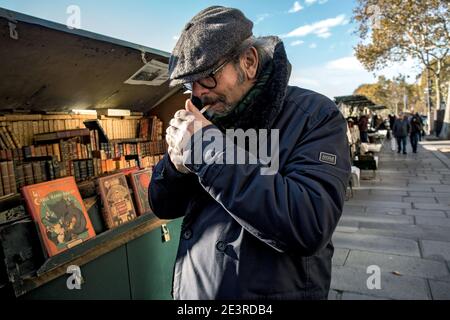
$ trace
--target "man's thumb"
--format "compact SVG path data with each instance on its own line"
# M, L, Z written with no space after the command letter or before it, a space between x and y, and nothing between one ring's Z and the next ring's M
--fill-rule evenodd
M195 114L200 112L194 105L190 99L188 99L187 101L186 99L185 107L186 111L191 112Z

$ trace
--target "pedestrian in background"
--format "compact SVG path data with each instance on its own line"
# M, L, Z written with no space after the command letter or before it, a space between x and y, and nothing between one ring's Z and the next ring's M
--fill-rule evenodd
M362 143L368 143L368 122L369 122L367 117L366 115L362 115L359 120L358 125L360 133L360 139Z
M400 113L398 119L395 121L393 129L393 133L396 139L398 150L397 148L397 153L399 153L403 151L403 154L407 154L406 150L407 138L410 131L410 125L406 114L402 113Z
M418 143L419 142L422 129L422 126L420 122L419 118L416 113L411 119L410 126L410 142L412 147L413 153L417 153L417 149Z

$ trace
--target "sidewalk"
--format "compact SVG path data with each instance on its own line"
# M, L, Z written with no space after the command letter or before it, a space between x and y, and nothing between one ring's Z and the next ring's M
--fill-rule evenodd
M388 140L379 156L380 160L376 178L372 180L361 180L361 187L354 191L354 197L345 203L343 215L333 237L335 248L331 289L329 298L333 300L362 299L450 299L450 158L446 152L449 148L450 141L422 141L417 154L412 154L410 144L408 156L391 152ZM381 289L367 289L367 280L374 272L367 273L367 268L372 265L380 266L381 274Z

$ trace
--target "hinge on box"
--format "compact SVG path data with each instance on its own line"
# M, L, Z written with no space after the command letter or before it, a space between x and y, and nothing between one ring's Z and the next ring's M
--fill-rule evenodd
M166 224L163 224L162 226L161 224L162 239L163 242L167 242L171 239L169 230Z

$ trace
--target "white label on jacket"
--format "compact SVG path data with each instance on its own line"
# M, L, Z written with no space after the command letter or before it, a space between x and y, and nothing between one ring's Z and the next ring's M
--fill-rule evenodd
M336 165L336 155L323 152L320 153L319 161L329 164L334 165Z

